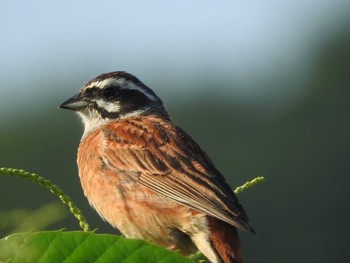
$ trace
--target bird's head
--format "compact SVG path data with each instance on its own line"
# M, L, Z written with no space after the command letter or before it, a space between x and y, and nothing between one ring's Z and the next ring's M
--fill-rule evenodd
M136 77L126 72L119 71L103 74L89 81L86 85L81 88L79 92L61 104L59 108L68 109L75 111L79 114L83 121L85 128L83 137L105 124L112 121L144 115L154 114L169 119L169 115L164 108L163 104L159 97Z

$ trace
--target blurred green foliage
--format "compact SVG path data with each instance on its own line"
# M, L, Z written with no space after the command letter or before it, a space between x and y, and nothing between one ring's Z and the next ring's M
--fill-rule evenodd
M36 209L31 210L27 209L20 208L7 211L0 211L0 229L1 233L5 233L4 236L6 236L14 233L25 232L37 231L41 230L46 229L55 223L58 223L68 215L68 211L59 201L45 204Z

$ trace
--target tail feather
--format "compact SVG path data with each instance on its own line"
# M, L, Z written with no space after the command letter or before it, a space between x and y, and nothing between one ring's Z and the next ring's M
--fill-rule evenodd
M243 251L240 243L239 238L236 227L233 226L227 223L212 217L208 216L208 222L210 230L209 240L217 255L223 263L244 263Z

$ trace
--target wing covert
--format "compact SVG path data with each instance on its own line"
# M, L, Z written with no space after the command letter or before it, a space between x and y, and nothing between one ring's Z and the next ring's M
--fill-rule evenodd
M222 175L195 141L185 132L168 121L153 117L147 116L147 118L138 118L121 121L107 125L103 132L107 143L103 155L108 157L103 160L108 166L116 171L125 173L133 179L148 188L171 199L184 205L224 221L241 229L253 231L249 225L247 216L243 208Z

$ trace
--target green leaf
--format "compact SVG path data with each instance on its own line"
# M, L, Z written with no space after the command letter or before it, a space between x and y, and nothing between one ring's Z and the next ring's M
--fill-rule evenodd
M56 263L60 262L71 263L90 262L107 263L111 262L116 263L120 262L131 263L135 262L140 263L168 263L191 263L192 261L174 252L141 240L127 239L119 236L108 234L97 234L92 232L72 231L44 231L46 232L24 233L14 234L0 240L0 262L23 263Z

